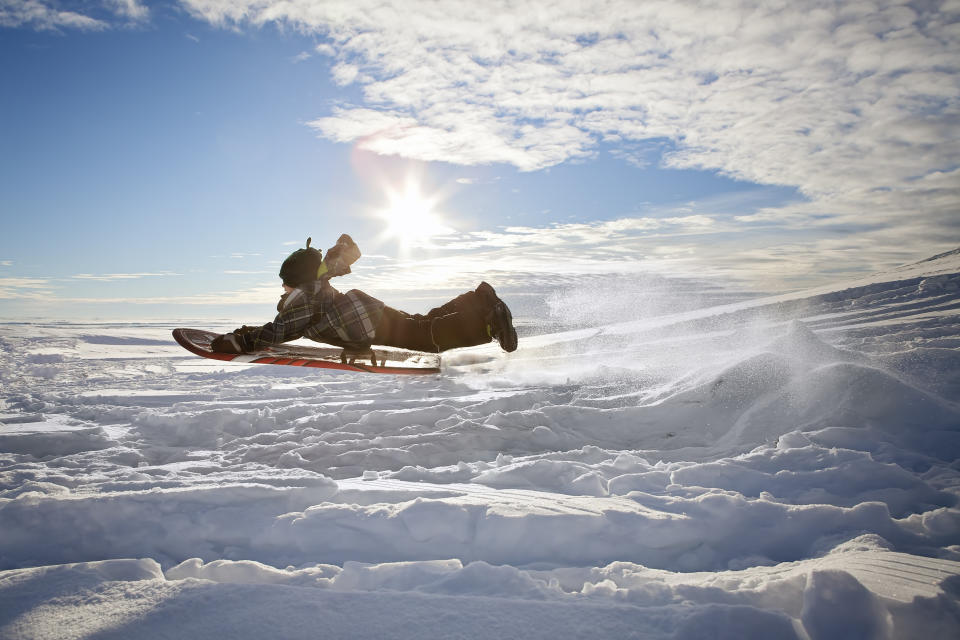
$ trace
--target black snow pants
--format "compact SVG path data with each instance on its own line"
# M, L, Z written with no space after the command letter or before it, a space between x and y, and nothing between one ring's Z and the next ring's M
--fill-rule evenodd
M492 340L487 320L489 309L478 293L471 291L461 295L439 307L432 309L425 315L408 313L389 307L384 307L382 318L376 329L374 344L427 352L440 352L451 349L488 343Z

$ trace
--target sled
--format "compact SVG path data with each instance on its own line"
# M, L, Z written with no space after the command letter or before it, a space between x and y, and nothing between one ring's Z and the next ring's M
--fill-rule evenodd
M211 349L211 342L220 334L204 330L187 328L173 329L173 337L180 345L195 355L221 361L248 364L267 364L319 368L382 374L435 374L440 372L440 358L438 354L425 353L386 347L378 347L359 350L353 350L340 347L307 346L287 343L244 354L233 354L216 352Z

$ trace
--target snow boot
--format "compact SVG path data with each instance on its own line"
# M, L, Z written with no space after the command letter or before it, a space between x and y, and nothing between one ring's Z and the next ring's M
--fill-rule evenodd
M477 295L484 301L486 312L484 317L489 335L497 340L503 350L510 352L516 351L518 344L517 334L512 322L512 315L508 307L497 295L492 286L482 281L476 290Z

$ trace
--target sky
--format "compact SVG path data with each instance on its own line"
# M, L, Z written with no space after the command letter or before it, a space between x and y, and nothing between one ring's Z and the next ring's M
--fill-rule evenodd
M341 289L359 288L415 313L486 278L512 301L556 299L556 290L640 299L649 282L753 292L787 292L916 261L960 246L960 2L895 2L469 1L169 0L0 0L0 320L236 317L246 323L268 320L280 290L277 272L284 257L307 240L324 249L348 232L365 253L352 274L335 283Z

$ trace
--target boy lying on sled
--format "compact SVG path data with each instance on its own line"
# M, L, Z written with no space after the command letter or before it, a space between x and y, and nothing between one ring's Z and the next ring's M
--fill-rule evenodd
M361 255L359 248L349 235L343 234L324 258L320 251L310 247L311 238L307 239L306 248L294 251L283 263L280 270L284 291L277 306L278 314L273 321L261 326L245 326L217 337L211 344L213 350L223 353L244 353L304 337L315 341L356 350L367 349L373 344L427 352L437 352L487 343L495 339L505 351L511 352L517 349L517 336L509 309L487 282L422 315L407 313L387 306L382 302L358 290L341 293L330 284L330 278L350 273L350 267Z

